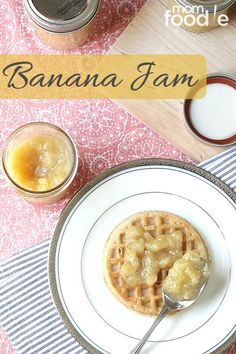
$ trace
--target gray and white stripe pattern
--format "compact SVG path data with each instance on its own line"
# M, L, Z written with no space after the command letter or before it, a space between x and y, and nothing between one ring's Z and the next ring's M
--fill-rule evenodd
M224 182L232 189L236 192L236 147L234 147L202 163L199 166L210 172L219 178Z
M13 346L17 353L28 354L57 354L83 354L87 353L70 334L65 327L57 312L51 297L48 280L47 271L47 261L49 245L50 241L48 240L36 246L26 250L15 256L0 266L0 322L3 328L9 337Z
M8 336L17 353L22 354L83 354L87 353L70 334L65 327L57 312L50 294L47 272L47 261L49 245L50 241L48 240L15 256L0 266L0 323ZM200 164L200 166L219 177L232 188L236 193L236 147Z

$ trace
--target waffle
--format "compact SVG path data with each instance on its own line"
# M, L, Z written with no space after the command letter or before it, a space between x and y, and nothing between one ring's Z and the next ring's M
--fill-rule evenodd
M109 237L105 246L104 255L104 274L106 283L108 287L118 300L129 308L143 314L156 315L160 312L163 306L162 295L163 280L167 277L169 269L162 269L158 272L157 281L151 286L146 285L132 286L128 285L121 274L121 267L124 262L125 245L124 241L127 228L132 225L137 226L141 226L144 230L148 230L154 238L160 235L172 233L176 231L181 231L183 235L182 242L182 250L183 254L190 250L195 250L203 258L208 260L208 253L205 245L199 234L187 221L176 215L165 212L157 211L145 211L134 215L121 222L112 232Z

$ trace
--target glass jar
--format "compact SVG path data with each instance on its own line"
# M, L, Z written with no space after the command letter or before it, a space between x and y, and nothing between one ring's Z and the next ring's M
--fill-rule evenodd
M67 133L57 126L47 123L41 122L25 124L13 132L8 139L2 154L2 168L7 180L17 193L25 199L30 202L38 204L50 204L55 202L63 197L71 184L76 174L78 166L78 157L74 143Z
M192 32L203 32L211 30L219 26L219 20L221 15L227 15L230 8L236 0L169 0L169 8L172 12L172 16L176 15L181 17L180 23L181 22L180 26L186 30ZM223 27L226 20L222 19Z
M95 17L98 11L100 0L67 0L69 1L61 0L24 0L25 11L31 20L34 28L39 37L52 47L58 49L71 49L83 45L91 32Z

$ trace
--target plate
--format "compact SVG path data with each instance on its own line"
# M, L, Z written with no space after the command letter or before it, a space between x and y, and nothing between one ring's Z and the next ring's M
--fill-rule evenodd
M191 223L201 235L209 249L211 260L211 274L204 292L195 304L186 310L166 317L153 333L143 352L148 354L180 352L183 354L222 353L236 340L235 327L236 321L234 311L236 280L235 268L236 264L234 253L236 246L235 230L236 210L235 206L236 196L225 184L209 173L196 166L172 160L158 159L149 159L130 162L113 168L100 175L80 190L63 211L51 242L49 258L49 278L52 295L59 313L71 334L92 354L128 354L153 322L153 317L145 316L130 310L116 300L105 284L103 274L103 252L105 243L110 233L117 224L131 215L144 210L162 210L177 214Z

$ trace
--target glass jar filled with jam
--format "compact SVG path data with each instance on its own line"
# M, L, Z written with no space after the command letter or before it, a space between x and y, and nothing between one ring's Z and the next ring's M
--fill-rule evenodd
M39 122L25 125L17 129L9 138L3 151L2 158L2 164L3 170L9 182L18 193L28 201L40 204L49 204L54 202L63 197L74 178L78 167L78 157L74 143L67 133L57 126L47 123Z

